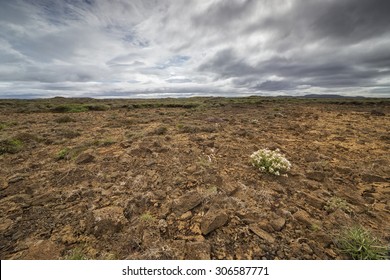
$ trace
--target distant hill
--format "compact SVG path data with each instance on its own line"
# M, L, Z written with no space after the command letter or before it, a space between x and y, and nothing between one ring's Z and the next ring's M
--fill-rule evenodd
M364 98L366 97L360 96L345 96L334 94L310 94L302 96L304 98Z

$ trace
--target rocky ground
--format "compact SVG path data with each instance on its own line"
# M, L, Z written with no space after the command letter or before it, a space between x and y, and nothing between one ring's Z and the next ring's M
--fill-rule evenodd
M54 100L38 106L32 102L15 103L0 100L0 259L299 259L344 259L349 257L337 249L337 237L343 229L357 225L364 227L385 244L390 243L390 102L329 102L314 100L263 99L239 102L214 99L201 99L187 106L171 105L132 105L132 101L114 101L74 112L58 105L66 101ZM261 148L279 149L293 165L287 177L261 173L250 164L250 154Z

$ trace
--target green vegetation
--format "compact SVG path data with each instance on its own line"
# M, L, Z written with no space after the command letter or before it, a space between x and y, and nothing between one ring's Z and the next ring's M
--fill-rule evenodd
M156 221L156 219L153 215L148 212L145 213L140 216L140 220L145 222L148 223L152 223Z
M333 212L339 209L349 214L352 214L353 212L353 211L347 202L347 201L341 198L337 197L331 197L333 198L329 199L324 207L324 209L328 212Z
M162 135L166 134L167 130L168 131L167 127L163 126L160 126L156 128L150 133L153 135Z
M70 149L69 148L65 148L61 150L60 150L57 155L57 158L58 160L67 159L69 158Z
M341 233L339 239L337 240L337 244L340 250L351 258L355 260L376 260L387 259L389 250L389 248L387 248L375 237L369 232L360 226L355 226L348 229Z
M88 259L86 255L81 247L77 247L68 252L69 253L65 256L65 260L86 260Z
M111 107L109 105L103 104L88 104L83 106L88 109L90 111L106 111L110 109Z
M77 121L69 116L62 116L60 117L55 119L54 121L58 123L65 123L73 122Z
M109 138L105 139L95 140L84 142L77 146L70 148L67 147L60 150L57 154L55 158L58 160L72 160L76 158L83 152L91 148L98 147L104 147L112 145L116 143L118 143L114 140Z
M51 112L58 113L76 113L90 111L105 111L110 109L110 106L109 106L105 104L61 104L63 105L58 105L50 109Z
M68 129L64 129L59 131L58 130L58 134L63 137L68 139L72 139L80 136L81 134L79 132L72 130Z
M17 139L8 139L4 140L1 140L0 143L0 155L7 153L12 154L19 152L22 148L23 147L23 143L21 140Z
M69 104L65 105L59 105L51 109L52 112L59 113L76 113L88 111L88 108L83 105L77 104Z
M11 122L0 122L0 131L7 128L14 126L15 126L19 123L13 121Z
M374 105L385 105L390 103L390 100L385 98L326 98L272 97L251 96L249 97L237 97L233 98L217 97L202 97L180 98L148 99L104 99L106 100L87 98L63 98L59 97L47 99L23 100L0 100L0 108L5 113L15 112L22 113L52 112L57 113L73 113L91 111L121 110L131 110L153 108L175 108L196 111L201 111L207 108L222 107L226 106L235 107L248 106L259 107L272 105L277 110L279 110L278 104L295 104L299 103L310 104L333 104L347 106Z
M188 109L195 108L201 105L200 103L183 102L183 100L178 99L179 102L173 102L175 103L169 102L156 102L154 101L150 102L146 102L131 104L127 106L130 109L149 108L183 108Z

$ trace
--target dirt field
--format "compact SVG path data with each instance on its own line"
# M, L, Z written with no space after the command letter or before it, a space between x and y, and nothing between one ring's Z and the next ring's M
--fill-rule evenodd
M49 100L28 101L0 100L0 259L345 259L351 257L338 249L338 239L344 230L358 225L366 229L387 247L390 241L390 100L326 100L247 98L236 99L208 98L177 100L76 100L57 98ZM250 154L262 148L279 149L293 165L286 177L262 173L250 164Z

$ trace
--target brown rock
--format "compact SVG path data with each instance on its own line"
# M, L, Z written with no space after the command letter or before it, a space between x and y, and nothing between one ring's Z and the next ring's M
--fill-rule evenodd
M101 208L93 211L92 218L88 220L88 226L89 232L93 233L96 237L100 237L105 235L107 236L112 233L118 232L122 229L123 225L127 223L127 221L123 213L123 209L121 207L111 206Z
M320 226L321 225L320 221L317 220L311 217L307 212L303 210L300 210L293 214L293 217L300 222L308 227L316 226Z
M12 184L23 180L25 179L25 175L17 174L14 175L8 179L8 184Z
M211 232L224 225L225 225L228 220L228 216L223 212L218 212L211 210L206 213L206 214L203 218L201 224L201 230L203 235L206 235Z
M265 220L261 220L257 222L253 222L259 227L265 231L271 233L275 231L274 228L271 223Z
M323 182L325 179L325 173L320 171L308 171L310 172L306 172L306 177L311 180L314 180L319 182Z
M388 178L384 178L376 175L365 173L364 175L363 173L361 177L363 181L368 183L379 182L388 182Z
M186 220L192 217L192 212L190 211L188 211L186 212L180 216L180 220Z
M239 186L238 185L228 184L223 184L221 187L221 188L226 194L226 195L230 196L235 194L239 189Z
M36 243L29 247L29 248L26 254L23 258L23 259L30 260L55 260L60 258L63 247L49 240L38 240Z
M271 220L270 223L274 230L277 231L281 231L284 226L285 226L286 220L282 217L278 217L278 218Z
M211 247L209 243L205 241L206 242L187 242L186 245L186 252L185 259L190 260L210 260L210 257Z
M80 155L79 155L76 160L75 162L78 164L84 164L91 163L95 158L94 156L88 153L84 153Z
M1 220L0 218L0 232L2 232L2 233L8 229L8 228L12 226L13 222L11 219L6 218L2 218Z
M194 191L193 191L182 196L175 201L173 205L173 209L176 214L180 215L194 208L200 204L202 202L203 198L198 192Z
M264 219L264 215L260 213L258 212L260 211L252 211L254 212L243 213L239 213L238 211L237 215L241 220L247 224L250 224L255 223L263 219Z
M249 229L258 236L263 239L269 243L274 243L275 241L275 239L267 232L263 230L256 224L251 224L250 226L249 224Z
M322 208L325 204L325 202L321 199L316 196L309 193L305 193L305 201L310 205L318 209L322 209Z

